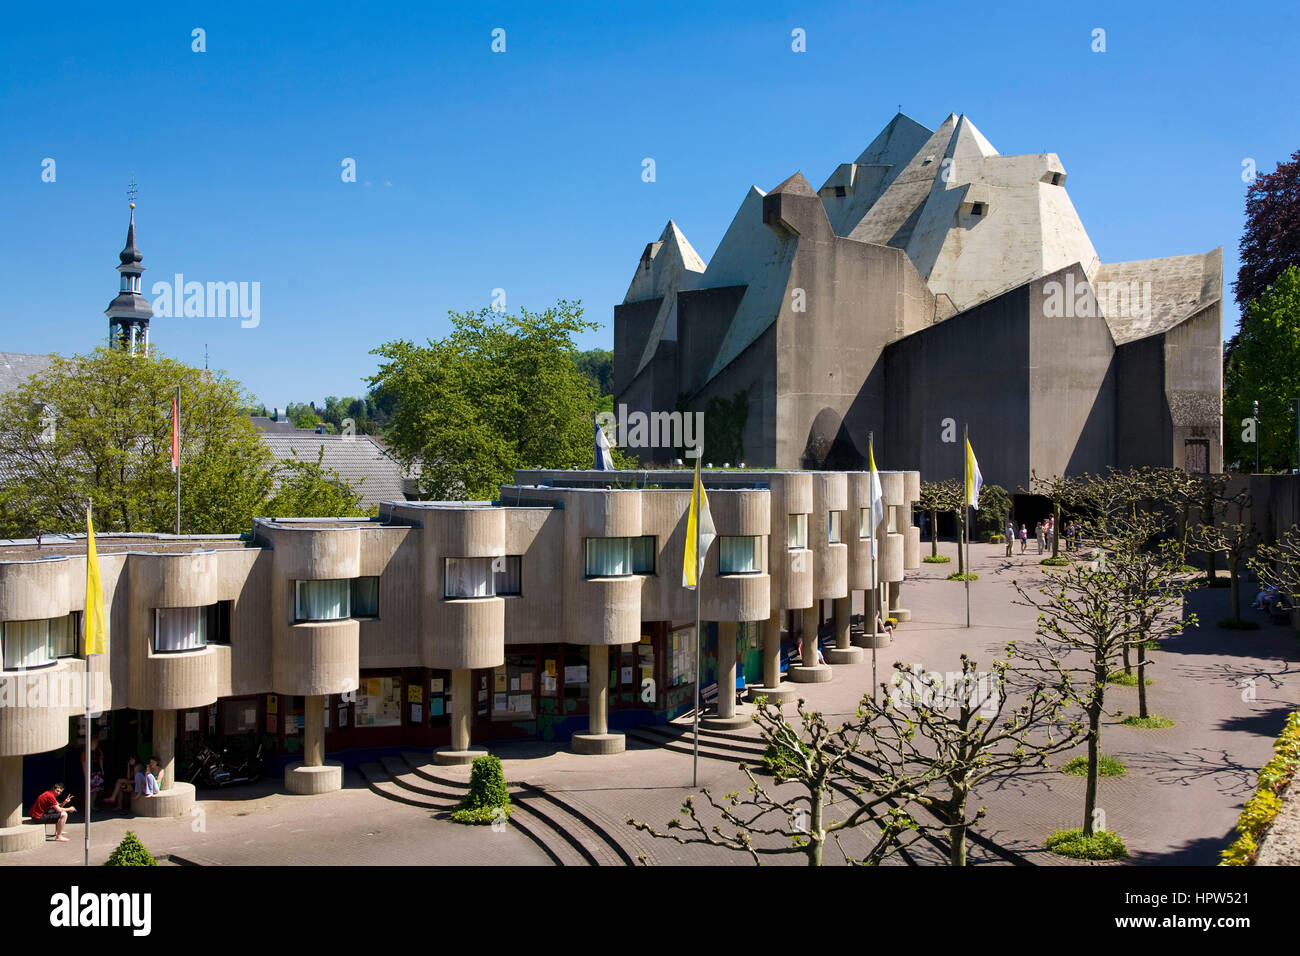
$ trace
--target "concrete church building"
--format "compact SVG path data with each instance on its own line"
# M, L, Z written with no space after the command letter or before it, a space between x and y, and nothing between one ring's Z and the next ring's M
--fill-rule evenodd
M1038 474L1069 474L1148 464L1217 472L1221 469L1222 252L1102 264L1065 190L1066 171L1054 153L1002 157L965 116L949 115L934 132L899 113L854 162L841 164L817 192L798 172L767 193L752 187L707 265L673 221L644 251L623 303L615 308L615 402L645 413L685 407L708 414L710 403L744 397L743 458L751 464L780 468L862 469L872 431L881 464L920 471L928 480L960 476L960 427L968 423L985 479L1015 490ZM673 449L644 452L647 461L666 461Z

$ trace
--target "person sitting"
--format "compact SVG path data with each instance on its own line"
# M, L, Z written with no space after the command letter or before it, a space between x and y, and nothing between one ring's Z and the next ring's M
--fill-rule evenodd
M880 611L876 610L876 616L875 625L877 633L884 633L892 640L893 625L888 624L882 617Z
M799 659L799 663L803 665L803 638L800 634L797 644L797 651ZM818 666L826 663L820 647L818 645L816 657Z
M108 809L126 809L131 797L138 765L138 759L133 755L128 758L126 776L117 780L110 795L102 801L101 806Z
M151 758L147 766L144 783L145 789L143 794L147 797L156 796L161 790L162 771L160 766L155 758Z
M55 784L48 790L39 795L29 811L29 815L34 822L43 824L56 823L55 841L60 842L70 842L63 833L69 813L76 809L68 803L73 797L69 793L60 800L64 790L63 782Z

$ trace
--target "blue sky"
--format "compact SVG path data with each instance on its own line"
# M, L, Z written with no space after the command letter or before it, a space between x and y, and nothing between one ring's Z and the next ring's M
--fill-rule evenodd
M612 347L613 306L622 299L643 247L673 218L707 261L751 183L767 190L798 169L817 187L838 164L854 158L899 108L932 129L950 112L966 113L1002 154L1055 151L1069 174L1068 191L1104 262L1224 249L1226 331L1238 321L1231 297L1244 204L1243 159L1268 172L1300 146L1295 81L1296 6L1210 4L1005 4L984 11L967 4L608 2L372 5L321 0L311 3L12 6L0 45L0 196L6 212L0 243L9 293L0 307L0 351L86 351L103 339L127 220L126 186L133 173L139 185L137 232L145 263L144 290L180 271L188 280L261 282L260 325L241 329L238 319L155 318L152 339L171 357L225 369L267 405L359 393L376 363L369 350L388 339L440 337L449 311L486 307L495 288L506 289L506 307L542 310L558 298L579 299L601 328L582 338L581 347ZM356 159L358 183L341 181L342 159ZM791 30L806 30L807 53L791 52ZM193 28L206 30L206 53L191 51ZM1106 30L1106 53L1092 53L1092 30ZM644 157L656 159L656 182L640 178ZM506 53L489 48L497 27L506 30ZM55 159L55 182L41 181L45 158Z

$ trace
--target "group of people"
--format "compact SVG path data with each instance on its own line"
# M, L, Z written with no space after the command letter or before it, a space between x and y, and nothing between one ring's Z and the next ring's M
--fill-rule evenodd
M1050 516L1036 523L1034 534L1038 547L1038 553L1043 554L1056 534L1055 517ZM1008 521L1006 529L1006 556L1012 555L1013 542L1019 539L1021 555L1026 553L1029 537L1027 525L1022 523L1017 531L1014 523ZM1061 529L1061 542L1068 551L1071 546L1071 542L1078 543L1082 528L1077 521L1072 520L1064 524Z
M127 810L133 797L147 798L157 795L162 787L162 770L157 760L152 758L145 764L134 755L129 757L125 776L118 779L108 796L103 795L105 778L102 752L97 743L91 755L90 781L92 805L102 809ZM64 784L60 781L38 796L29 811L30 818L37 823L52 823L56 825L55 840L59 842L69 842L63 833L69 813L75 812L72 793L65 794ZM82 758L84 771L85 755L83 751Z

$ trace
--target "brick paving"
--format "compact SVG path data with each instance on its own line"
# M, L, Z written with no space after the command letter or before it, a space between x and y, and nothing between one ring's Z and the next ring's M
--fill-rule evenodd
M1124 838L1134 863L1213 865L1232 834L1239 811L1287 715L1300 701L1300 643L1290 628L1262 621L1260 631L1222 631L1213 622L1226 615L1228 591L1201 589L1188 602L1205 623L1152 652L1150 711L1176 721L1166 730L1129 729L1118 721L1136 710L1137 688L1111 687L1106 698L1113 713L1103 728L1103 751L1125 761L1127 776L1102 779L1099 798L1106 825ZM272 782L202 802L206 832L195 832L196 821L104 818L93 826L92 862L103 861L126 829L135 829L150 849L202 864L305 865L368 864L547 864L544 853L519 832L454 825L440 815L382 798L351 773L339 793L308 797L276 793ZM964 587L944 579L956 564L925 566L910 575L902 597L914 618L897 630L894 645L878 652L878 672L883 680L896 659L937 671L957 670L964 649L982 664L992 660L1008 639L1031 640L1035 612L1015 604L1014 580L1041 580L1037 549L1007 559L1000 545L972 545L973 565L982 577L971 586L973 628L965 629ZM630 740L627 752L613 756L580 756L539 741L493 745L510 779L543 787L616 829L629 815L664 829L691 791L691 756ZM1038 865L1076 865L1041 849L1050 831L1081 824L1084 780L1040 768L991 782L976 796L989 811L978 832ZM802 687L809 704L831 718L850 715L871 681L870 653L861 665L837 665L833 682ZM745 864L747 858L715 847L679 845L625 830L658 864ZM81 863L81 827L69 826L71 842L0 857L0 865ZM700 785L720 795L743 787L745 779L735 763L701 756ZM943 863L939 850L920 843L910 853L912 863ZM1002 862L986 850L971 846L972 863ZM850 837L844 848L856 856L865 844ZM467 769L440 768L447 777L468 776ZM789 855L771 862L798 864L803 858Z

